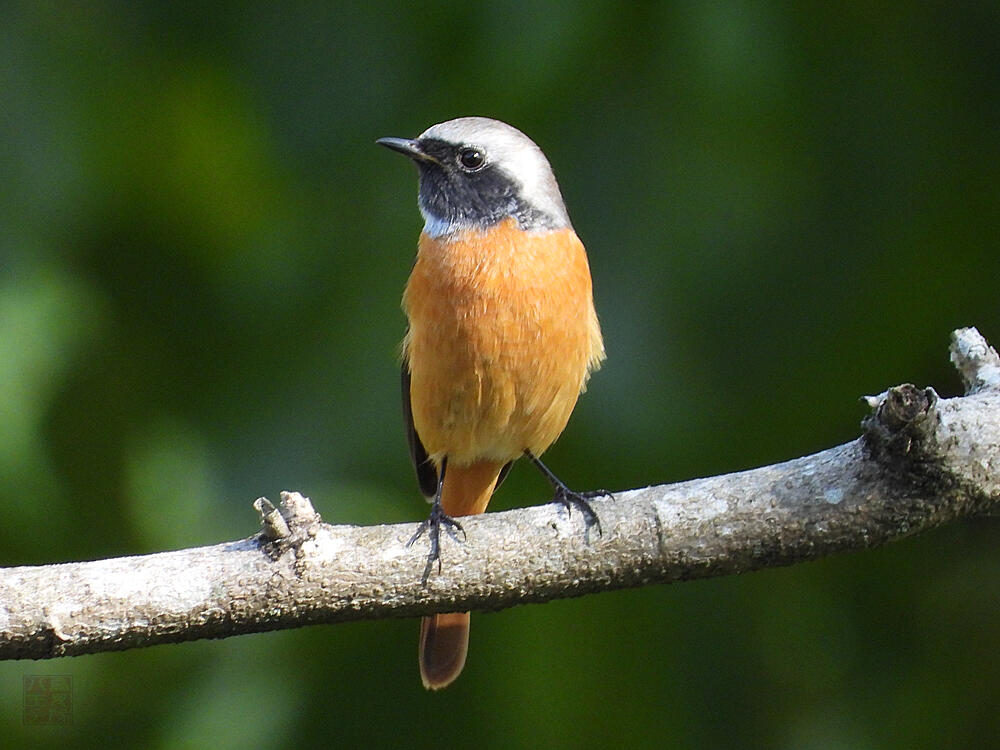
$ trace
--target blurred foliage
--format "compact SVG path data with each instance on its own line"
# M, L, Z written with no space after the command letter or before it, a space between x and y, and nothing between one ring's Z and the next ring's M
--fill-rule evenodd
M404 325L398 305L420 225L413 168L373 145L376 136L413 136L432 123L468 113L498 117L522 128L547 151L590 256L609 355L549 461L573 486L622 488L747 468L852 440L863 412L857 397L906 380L957 393L946 350L951 329L972 324L1000 344L1000 10L996 3L675 3L274 3L6 2L0 40L0 472L2 564L19 565L141 553L239 538L255 532L254 497L294 488L310 495L328 522L367 523L418 520L425 512L408 465L399 416L396 347ZM1000 735L1000 553L997 520L980 518L873 551L751 576L621 592L476 616L467 673L444 694L425 694L416 675L416 622L374 622L0 667L3 747L129 746L150 748L364 746L783 748L978 748ZM70 673L74 687L73 725L34 728L21 722L21 677ZM501 508L544 501L545 484L521 467L494 501Z

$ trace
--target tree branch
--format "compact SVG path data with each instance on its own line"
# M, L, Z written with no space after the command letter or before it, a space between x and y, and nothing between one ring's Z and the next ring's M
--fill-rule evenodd
M903 385L866 400L872 408L860 439L813 455L744 472L622 492L593 502L605 533L585 540L582 519L551 504L463 519L468 541L444 540L444 568L422 584L426 550L422 544L406 547L415 524L363 527L326 525L302 495L284 492L279 510L262 497L254 504L262 517L262 532L250 539L207 547L101 561L0 569L0 659L49 658L341 621L414 616L443 611L494 609L614 589L736 573L819 558L841 550L868 548L968 515L998 511L1000 500L1000 358L974 328L953 333L952 358L966 382L967 396L940 400L932 389Z

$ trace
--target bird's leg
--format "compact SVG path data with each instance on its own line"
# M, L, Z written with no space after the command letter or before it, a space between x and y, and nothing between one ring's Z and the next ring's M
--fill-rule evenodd
M466 533L460 524L444 512L441 502L443 486L448 457L442 459L438 477L438 482L429 517L421 523L417 530L407 543L406 547L410 546L427 531L430 542L430 548L422 578L423 584L427 582L436 560L440 574L441 570L440 530L443 525L452 538L458 541L457 532L461 532L464 538Z
M567 513L571 513L573 506L577 507L584 516L585 526L585 538L589 543L589 534L591 527L596 527L599 535L603 535L600 521L589 500L599 497L614 497L608 490L597 490L581 492L573 491L550 470L546 467L542 461L529 451L523 451L527 457L538 469L552 486L554 490L553 502L558 502L566 508Z

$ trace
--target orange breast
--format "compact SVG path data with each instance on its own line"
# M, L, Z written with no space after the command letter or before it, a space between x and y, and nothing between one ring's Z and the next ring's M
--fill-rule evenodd
M437 238L421 235L417 259L402 301L410 324L402 347L411 371L411 400L414 425L429 455L436 460L447 454L450 464L466 465L484 459L504 462L519 457L526 448L539 456L562 432L591 370L598 366L604 355L600 331L593 305L590 273L583 245L571 229L529 233L521 231L511 219L486 232L469 232Z

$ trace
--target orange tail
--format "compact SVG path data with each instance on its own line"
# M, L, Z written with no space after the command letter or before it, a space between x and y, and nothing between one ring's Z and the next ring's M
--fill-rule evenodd
M438 614L422 618L419 647L419 659L421 679L426 688L436 690L446 687L460 675L465 663L468 647L470 624L470 613L463 612ZM442 505L445 513L452 517L483 513L488 505L503 463L481 462L465 467L447 466L442 494Z

